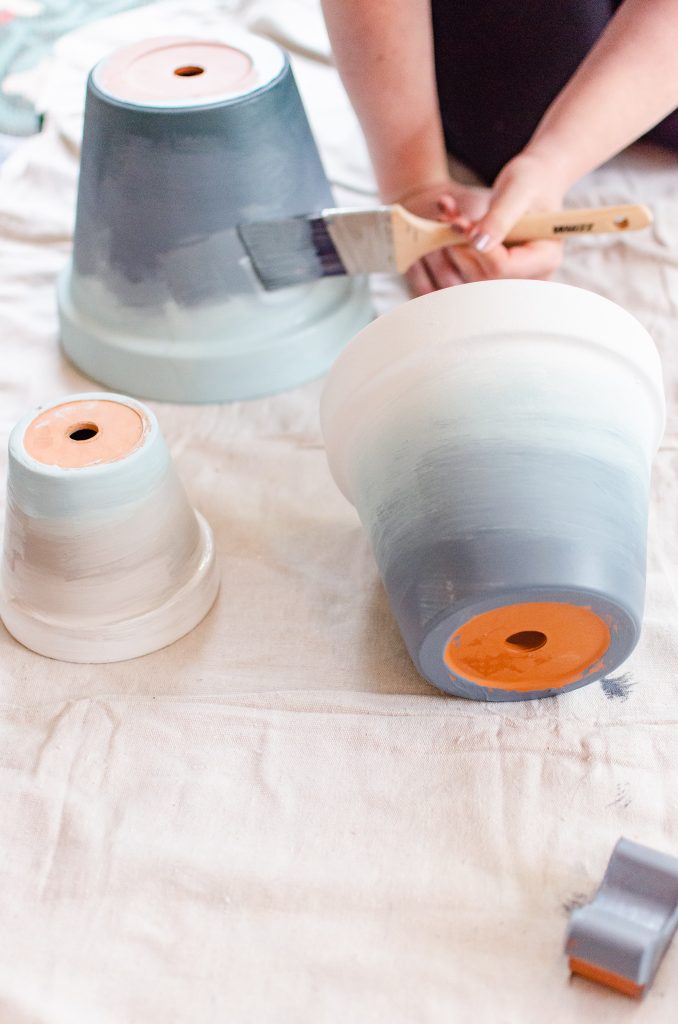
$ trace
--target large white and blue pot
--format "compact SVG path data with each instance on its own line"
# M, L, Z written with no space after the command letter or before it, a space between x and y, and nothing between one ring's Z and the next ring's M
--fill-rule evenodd
M494 281L458 286L408 302L364 328L339 357L326 383L321 410L329 464L338 486L355 506L366 529L396 619L415 666L431 683L450 693L475 699L510 700L548 696L584 685L616 669L631 654L639 638L644 608L647 524L651 463L662 436L665 415L660 360L650 336L630 314L597 294L564 285L532 281Z
M224 38L206 41L177 38L149 39L114 53L95 67L88 80L73 260L58 284L62 347L73 362L89 376L119 391L152 398L182 402L217 401L252 397L288 388L324 373L349 337L372 317L364 279L333 278L268 294L262 288L238 239L237 224L316 212L334 202L285 52L270 41L230 31Z

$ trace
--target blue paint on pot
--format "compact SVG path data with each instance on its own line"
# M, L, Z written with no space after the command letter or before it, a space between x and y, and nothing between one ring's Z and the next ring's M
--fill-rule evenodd
M500 281L462 286L420 298L382 317L361 332L336 362L322 398L321 416L330 466L341 489L356 507L365 528L395 616L410 655L420 672L439 689L464 697L488 700L514 700L557 695L614 672L632 652L640 635L644 604L650 464L663 430L664 407L659 360L650 338L636 321L613 304L583 290L541 282Z
M361 495L357 509L369 533L377 564L410 656L424 676L444 690L491 699L516 699L549 695L586 683L615 668L631 654L639 635L644 603L648 481L576 452L480 445L469 442L424 452L415 440L393 450L388 466L398 465L402 473L381 478L371 457L355 476L355 492ZM463 622L493 608L535 601L560 601L590 607L613 625L612 642L604 664L567 687L520 694L509 690L480 692L477 684L458 676L452 677L443 657L445 642Z
M132 394L175 401L217 401L258 396L296 385L323 373L352 333L372 318L365 280L322 281L271 296L263 291L235 230L239 223L317 212L334 202L286 54L270 42L255 41L278 56L281 70L240 95L180 105L154 105L120 99L99 86L98 66L89 76L72 265L59 282L59 300L63 349L80 369L107 385Z
M247 95L213 105L162 110L125 103L103 94L89 74L74 246L75 268L83 277L108 275L123 304L159 306L169 299L184 305L195 305L229 294L259 290L240 262L245 254L234 230L238 223L316 212L334 202L287 58L281 72L274 80Z

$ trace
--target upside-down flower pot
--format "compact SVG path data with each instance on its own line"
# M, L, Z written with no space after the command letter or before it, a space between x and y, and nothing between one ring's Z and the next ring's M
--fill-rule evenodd
M9 632L27 648L54 659L77 662L112 662L140 656L166 646L193 629L209 611L219 589L212 533L206 521L190 506L152 411L134 400L114 394L76 395L32 412L15 427L10 437L7 506L0 583L0 616Z
M485 700L511 700L552 695L588 683L614 670L629 656L639 638L644 602L650 467L664 429L664 404L659 357L650 336L630 314L598 295L568 286L535 281L496 281L464 285L419 298L384 315L360 332L337 360L322 395L321 414L330 468L340 489L356 507L369 538L396 619L414 664L429 681L449 693Z
M253 397L295 386L326 371L345 342L372 317L365 279L330 278L267 294L259 283L237 234L237 224L316 212L334 203L285 52L273 43L245 33L229 32L223 39L197 40L172 37L146 40L116 52L95 66L88 80L73 258L58 284L62 345L69 358L90 377L124 393L177 402L208 402Z

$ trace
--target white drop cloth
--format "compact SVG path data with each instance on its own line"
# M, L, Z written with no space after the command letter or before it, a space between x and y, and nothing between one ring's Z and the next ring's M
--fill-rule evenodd
M570 242L561 279L591 288L623 304L646 324L662 351L670 410L668 431L655 468L646 618L642 643L616 680L542 702L484 705L441 696L417 676L402 646L356 515L335 489L325 464L317 417L319 382L264 401L205 407L154 406L192 500L214 526L223 579L219 603L199 629L167 650L124 665L74 666L48 661L21 648L0 626L0 1023L93 1024L401 1022L669 1022L678 1007L678 947L670 950L651 993L642 1006L581 980L570 981L562 949L568 907L592 894L620 834L678 855L678 159L640 146L581 183L569 199L578 205L647 200L657 215L652 231L621 239ZM364 145L331 61L316 0L170 1L91 25L61 40L54 59L15 83L48 110L46 131L15 150L0 168L0 472L4 480L6 438L16 420L37 403L91 387L57 348L54 281L70 247L85 72L99 56L121 43L152 34L206 35L228 16L291 47L300 88L339 200L365 202L375 193ZM400 285L385 278L374 285L380 310L404 298Z

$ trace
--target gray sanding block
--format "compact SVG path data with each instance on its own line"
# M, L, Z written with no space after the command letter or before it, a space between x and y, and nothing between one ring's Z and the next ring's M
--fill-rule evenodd
M568 928L565 947L571 971L599 982L630 996L642 997L653 980L662 958L678 926L678 859L620 837L615 847L600 887L590 903L572 912Z

